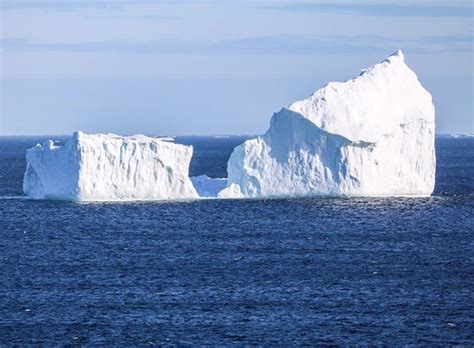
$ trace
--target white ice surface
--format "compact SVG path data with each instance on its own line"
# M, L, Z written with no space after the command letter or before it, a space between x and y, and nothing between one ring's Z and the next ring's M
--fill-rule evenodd
M273 115L269 130L263 136L250 140L235 148L228 162L228 187L218 194L223 198L319 196L425 196L433 193L435 178L435 154L434 145L435 123L435 111L431 96L420 84L415 73L405 63L403 53L399 51L382 62L362 71L360 75L346 82L331 82L308 98L294 103Z
M123 137L111 134L102 134L90 135L77 131L63 146L57 146L51 141L37 145L27 151L27 167L24 178L23 188L26 195L36 199L53 199L87 201L148 200L171 199L188 199L199 198L194 188L188 175L190 162L193 150L191 146L181 145L165 140L143 136Z
M214 198L218 197L219 192L224 189L227 185L227 178L211 178L205 175L200 175L202 176L191 177L191 180L195 188L198 193L199 197L204 198Z

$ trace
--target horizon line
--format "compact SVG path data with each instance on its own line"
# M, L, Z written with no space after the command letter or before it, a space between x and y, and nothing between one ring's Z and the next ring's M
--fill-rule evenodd
M118 134L110 132L83 132L89 134L112 134L125 137L139 135L144 135L150 137L210 137L254 137L261 136L264 134L227 134L223 133L205 134L177 134L173 135L167 134L152 135L144 133L136 133ZM47 134L0 134L0 138L3 137L45 137L49 136L54 137L65 137L72 136L72 134L59 134L49 133ZM474 131L472 132L467 132L435 133L435 136L474 136Z

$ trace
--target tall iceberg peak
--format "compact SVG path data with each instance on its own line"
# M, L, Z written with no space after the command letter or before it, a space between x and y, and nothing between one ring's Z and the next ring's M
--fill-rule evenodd
M317 91L308 98L294 103L273 115L269 129L263 136L247 141L235 149L228 162L228 187L219 194L224 197L341 196L424 196L432 194L435 179L434 120L435 111L431 96L421 85L416 75L405 63L403 53L399 50L385 60L362 71L360 75L345 82L332 82Z
M123 137L111 134L87 134L76 131L71 138L62 146L55 145L53 140L27 150L27 168L25 173L23 187L25 194L33 198L40 199L46 198L83 201L110 200L186 199L199 197L188 176L189 166L193 151L192 147L176 144L167 139L153 138L142 135Z
M352 141L358 140L375 142L382 136L391 132L400 124L408 124L421 117L428 122L434 122L434 107L431 100L431 96L420 84L415 73L405 64L404 56L401 50L397 52L385 60L364 70L359 76L346 82L332 82L317 91L308 98L294 103L289 106L289 110L299 113L320 128L331 133L341 135Z

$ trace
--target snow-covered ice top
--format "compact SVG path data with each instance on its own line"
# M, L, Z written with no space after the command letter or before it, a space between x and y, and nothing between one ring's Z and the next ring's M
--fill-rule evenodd
M235 149L228 163L228 187L220 193L220 197L271 197L318 196L322 195L341 196L422 196L431 194L434 188L435 168L434 137L434 107L431 96L421 85L416 75L405 63L403 53L399 51L379 63L363 70L360 75L346 82L331 82L306 99L296 102L273 115L269 130L261 137L247 141Z
M188 199L199 197L188 176L189 166L193 151L192 147L173 143L168 139L153 138L142 135L124 137L111 134L88 134L77 132L62 146L55 145L53 140L27 150L27 169L25 173L23 187L26 194L33 198L42 199L47 198L85 201L106 200Z
M434 122L434 109L431 96L420 84L415 73L405 64L404 55L399 49L398 51L380 63L363 70L359 76L345 82L331 82L306 99L292 103L288 109L300 114L312 122L318 127L330 133L340 135L352 141L362 141L375 142L382 136L389 133L398 128L402 124L407 124L420 119L430 122Z

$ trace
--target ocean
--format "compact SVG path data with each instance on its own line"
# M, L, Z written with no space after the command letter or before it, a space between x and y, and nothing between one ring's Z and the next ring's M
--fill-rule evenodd
M261 200L206 200L181 202L80 203L30 200L23 197L22 188L26 149L47 139L36 137L0 137L0 345L61 345L125 346L159 345L182 346L207 345L253 345L276 346L312 345L422 345L427 346L474 345L474 138L438 137L436 141L437 161L436 187L433 196L428 198L343 199L325 198ZM226 160L234 147L244 141L246 137L177 137L175 142L194 145L194 155L190 170L192 176L226 177Z

